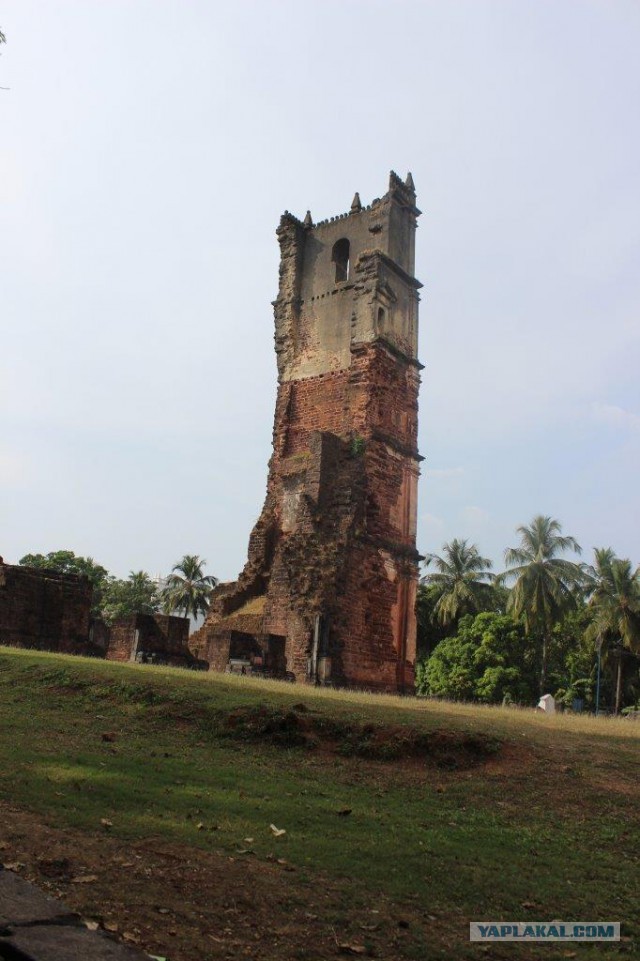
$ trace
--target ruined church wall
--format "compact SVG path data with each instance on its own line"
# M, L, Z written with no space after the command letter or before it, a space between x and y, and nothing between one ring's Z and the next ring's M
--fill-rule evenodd
M288 386L290 401L286 412L284 457L307 451L309 432L321 430L334 433L340 436L348 435L351 424L349 370L325 373L293 382Z
M120 619L107 627L107 637L105 658L109 660L124 662L130 661L135 637L135 616Z
M106 659L117 661L129 661L138 652L158 654L177 661L190 657L188 646L189 626L189 619L170 615L154 614L135 614L117 621L106 628Z
M0 644L66 653L84 654L89 652L89 629L92 598L92 588L88 578L71 575L61 575L56 572L0 563Z

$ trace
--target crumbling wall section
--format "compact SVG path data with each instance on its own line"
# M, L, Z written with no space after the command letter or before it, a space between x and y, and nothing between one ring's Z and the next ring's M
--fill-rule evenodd
M89 641L89 628L92 597L92 586L86 577L59 574L54 571L4 564L0 558L0 643L5 645L76 654L92 653Z
M109 660L127 662L135 659L135 616L117 620L106 627L107 634L105 656Z
M104 635L105 655L108 660L129 661L135 660L136 656L151 655L161 658L169 663L181 664L192 659L188 646L189 628L189 619L175 616L158 614L136 614L120 619L109 625L100 624L100 632Z

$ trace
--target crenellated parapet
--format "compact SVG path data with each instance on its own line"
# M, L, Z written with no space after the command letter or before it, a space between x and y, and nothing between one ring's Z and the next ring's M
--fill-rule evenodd
M408 209L416 219L422 213L415 205L416 194L412 176L409 172L404 182L395 172L391 171L389 179L389 191L383 198L375 198L370 204L363 206L358 192L355 193L351 208L347 211L324 219L314 223L308 210L303 223L306 228L314 229L345 220L363 212L370 212L379 208L387 202L394 200ZM299 223L287 210L282 218L290 218Z

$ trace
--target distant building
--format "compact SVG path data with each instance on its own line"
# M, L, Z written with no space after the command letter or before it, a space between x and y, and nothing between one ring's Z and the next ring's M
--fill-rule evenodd
M151 579L154 584L159 595L167 586L169 578L167 575L162 575L158 573L153 577Z

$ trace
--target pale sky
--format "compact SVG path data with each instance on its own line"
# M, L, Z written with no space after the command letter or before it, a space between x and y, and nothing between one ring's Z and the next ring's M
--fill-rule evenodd
M514 529L539 512L557 517L586 550L607 545L639 562L640 470L640 4L634 0L241 0L228 5L204 0L6 0L0 4L0 27L8 37L0 61L0 136L0 553L11 563L27 552L73 549L124 577L132 568L165 573L184 553L200 553L220 579L234 579L244 563L249 532L263 505L276 383L271 302L277 293L277 223L284 209L319 220L346 211L357 189L364 204L386 192L389 170L413 173L421 210L415 274L422 280L420 448L426 458L420 487L418 547L425 554L455 536L471 538L500 568L503 549L516 543Z

